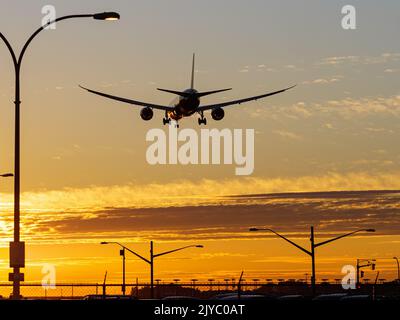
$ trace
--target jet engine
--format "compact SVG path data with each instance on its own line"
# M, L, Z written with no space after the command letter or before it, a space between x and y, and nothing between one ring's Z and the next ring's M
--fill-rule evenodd
M224 110L221 108L214 108L211 113L212 118L217 121L219 121L223 119L225 114Z
M141 108L140 115L143 120L148 121L152 119L153 118L153 114L154 114L152 109L150 107L146 107L142 109Z

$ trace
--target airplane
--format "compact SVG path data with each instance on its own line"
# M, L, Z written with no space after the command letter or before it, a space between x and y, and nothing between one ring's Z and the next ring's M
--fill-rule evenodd
M179 91L157 88L157 90L177 95L179 98L175 105L167 106L143 102L111 95L93 90L80 86L83 89L91 93L104 97L126 103L141 107L143 107L140 113L141 118L146 121L152 120L154 114L153 109L165 111L165 116L162 121L164 125L171 123L171 119L176 121L176 127L179 127L178 121L185 117L189 117L196 113L200 115L198 119L198 123L201 127L202 124L207 125L207 120L204 115L204 111L211 110L211 116L215 121L219 121L223 119L225 115L224 107L236 105L251 101L254 101L284 92L295 87L296 85L280 90L247 98L225 102L206 105L200 105L200 98L205 96L232 90L232 88L202 92L198 92L194 87L195 61L195 54L193 54L190 88L183 91Z

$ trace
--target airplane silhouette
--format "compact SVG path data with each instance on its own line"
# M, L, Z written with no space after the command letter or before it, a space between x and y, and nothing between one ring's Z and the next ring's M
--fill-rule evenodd
M218 122L224 118L225 113L223 108L228 106L241 104L246 102L253 101L284 92L296 86L295 85L284 89L247 98L201 106L200 103L200 98L205 96L230 90L232 88L203 92L199 92L194 89L195 57L193 53L191 80L191 84L190 88L183 91L179 91L157 88L157 90L173 94L178 95L179 99L175 105L171 106L166 106L138 101L130 99L119 97L96 91L80 86L83 89L91 93L115 100L134 105L143 107L140 113L141 118L146 121L153 119L153 109L166 111L163 120L164 125L171 123L171 119L176 121L177 125L175 126L179 127L178 122L182 118L191 116L197 112L200 116L198 120L199 125L203 124L206 125L207 121L204 115L204 111L211 110L211 117Z

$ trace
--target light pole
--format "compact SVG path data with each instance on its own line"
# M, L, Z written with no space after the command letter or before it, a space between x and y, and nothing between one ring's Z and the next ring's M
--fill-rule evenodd
M24 274L20 272L20 268L25 268L25 243L20 241L20 107L21 103L20 96L20 77L22 61L28 47L34 38L42 31L54 23L69 19L78 18L92 18L96 20L108 20L106 21L117 20L121 17L117 12L103 12L105 13L69 15L61 17L51 21L37 29L28 39L24 45L19 56L16 55L15 52L7 38L0 32L0 37L6 45L12 57L15 71L15 147L14 151L15 155L14 164L14 172L15 176L14 181L14 241L10 243L10 268L13 268L13 273L9 273L9 281L13 281L13 288L12 299L20 299L20 282L24 280Z
M122 256L122 290L121 290L124 296L125 296L126 292L126 262L125 249L126 249L124 246L117 242L101 242L101 244L115 244L121 247L122 248L119 253L120 256Z
M315 248L329 243L340 239L346 237L350 236L356 233L363 232L375 232L375 229L362 229L351 232L319 243L315 243L314 228L312 225L310 229L310 234L311 250L308 250L299 245L280 234L271 229L267 228L250 228L249 231L268 231L273 233L291 244L305 253L311 256L312 264L312 273L311 278L312 294L315 295L316 293L316 281L315 258Z
M400 283L400 268L399 259L397 257L393 257L394 260L396 260L397 266L397 282Z
M202 248L205 246L201 245L190 245L171 250L163 252L156 254L154 254L153 245L153 241L150 241L150 259L148 259L144 257L123 245L117 242L101 242L100 244L106 245L107 244L116 244L123 248L150 265L150 282L151 294L151 298L154 298L154 259L157 257L165 255L179 251L189 248Z
M375 270L376 260L377 259L357 259L356 268L356 288L359 288L360 286L360 277L362 278L364 275L364 271L359 272L362 268L371 267L372 270ZM360 274L361 272L361 276Z
M122 271L123 277L122 292L125 297L126 291L126 260L125 253L125 249L124 247L121 251L120 249L120 256L122 256L123 262L123 269Z

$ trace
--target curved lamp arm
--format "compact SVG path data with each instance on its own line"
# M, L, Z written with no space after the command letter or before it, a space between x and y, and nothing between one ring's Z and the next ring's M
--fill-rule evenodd
M278 233L271 229L261 228L250 228L249 231L268 231L273 233L284 240L288 242L302 251L309 255L313 254L312 253L306 249L282 235Z
M94 14L81 14L77 15L72 15L64 16L48 22L46 25L43 25L34 32L29 38L22 49L17 64L20 67L23 58L26 51L28 47L32 41L40 32L44 30L49 26L57 22L68 19L77 18L87 18L94 17Z
M327 244L328 243L335 241L342 238L350 236L356 233L363 232L375 232L375 230L373 229L360 229L362 230L357 230L331 239L315 244L314 247L316 247Z
M18 71L21 65L24 56L27 49L32 41L40 32L44 30L49 26L57 22L64 20L76 18L93 18L97 20L117 20L121 17L118 13L114 12L103 12L105 13L87 14L80 14L63 16L56 19L50 21L46 24L37 29L28 39L24 45L17 60L16 55L9 42L4 35L0 31L0 37L5 43L11 54L15 68Z
M12 57L14 66L17 72L17 70L18 62L14 51L11 45L5 36L0 32L0 38L3 40L7 47Z
M118 242L101 242L101 244L116 244L128 251L137 257L146 262L150 264L152 263L150 261L139 254L135 252L127 247Z
M201 245L191 245L187 246L176 249L168 251L153 255L154 258L160 256L172 253L174 252L183 250L189 248L195 247L199 248L203 248L203 246Z

